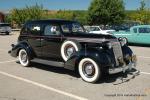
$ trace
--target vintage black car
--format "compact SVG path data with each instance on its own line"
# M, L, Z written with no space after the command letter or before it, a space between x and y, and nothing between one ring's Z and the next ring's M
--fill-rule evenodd
M53 19L49 20L43 20L29 21L25 23L22 29L18 38L18 42L16 45L12 45L12 49L8 52L12 55L10 56L17 57L17 55L22 66L28 66L32 62L30 61L35 61L39 63L43 63L59 67L63 67L67 69L73 70L77 70L84 81L93 83L97 81L102 77L103 73L116 74L114 73L124 72L135 67L136 65L136 57L133 53L131 49L120 39L119 40L115 37L111 35L94 34L86 33L82 25L75 21L61 20L56 20Z

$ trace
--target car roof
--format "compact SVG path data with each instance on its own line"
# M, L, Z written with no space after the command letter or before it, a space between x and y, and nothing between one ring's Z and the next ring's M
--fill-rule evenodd
M150 27L150 25L136 25L138 26L133 26L133 28L138 27L136 28L141 27Z
M32 24L37 23L70 23L68 22L72 23L70 22L75 22L77 21L73 21L61 19L49 19L45 20L37 20L27 21L26 24L34 23Z

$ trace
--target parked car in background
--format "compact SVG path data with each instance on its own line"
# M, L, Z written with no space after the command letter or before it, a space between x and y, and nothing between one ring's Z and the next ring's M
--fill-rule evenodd
M5 33L3 34L9 35L10 32L11 34L11 29L10 24L6 23L0 23L0 33Z
M121 38L126 42L130 43L143 44L150 45L150 25L137 25L139 26L134 26L129 29L130 30L123 31L113 32L113 35L117 37L117 38Z
M133 21L127 20L129 21L125 21L121 24L113 25L110 26L110 28L115 30L116 31L125 31L130 29L131 27L141 25L140 22Z
M32 62L30 61L35 61L39 63L42 63L59 67L63 67L67 69L74 70L78 71L80 75L84 81L93 83L97 81L101 78L102 78L103 73L115 74L116 73L128 71L135 67L136 67L136 57L135 55L129 47L121 40L120 41L115 37L111 35L95 34L87 34L84 29L82 25L75 21L61 20L37 20L35 21L30 21L25 24L22 29L18 38L18 42L16 45L12 45L12 49L8 52L12 55L10 56L17 57L17 55L22 66L28 66Z
M125 31L130 29L130 27L125 25L113 25L110 27L116 31Z
M85 26L85 28L89 33L100 34L112 34L110 33L116 31L112 29L103 29L99 26Z

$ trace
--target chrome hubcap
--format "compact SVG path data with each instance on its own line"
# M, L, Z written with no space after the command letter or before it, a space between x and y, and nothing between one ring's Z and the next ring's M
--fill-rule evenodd
M87 65L85 68L85 72L89 75L91 75L93 72L93 68L92 67L94 66L90 65Z
M71 45L68 45L65 50L65 54L68 58L69 57L75 52L75 48Z
M67 54L69 57L72 53L73 55L74 49L73 47L69 48L67 50Z
M85 62L83 65L83 72L86 77L93 77L95 73L95 69L93 64L90 62Z
M21 52L21 61L25 63L27 60L27 54L25 52Z

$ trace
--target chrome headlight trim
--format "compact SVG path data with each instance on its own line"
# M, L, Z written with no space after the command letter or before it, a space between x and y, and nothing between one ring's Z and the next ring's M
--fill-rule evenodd
M121 46L123 46L127 44L127 42L125 38L120 37L119 39L118 37L118 39L121 44Z
M106 44L109 50L110 49L112 48L112 44L113 43L109 42Z

